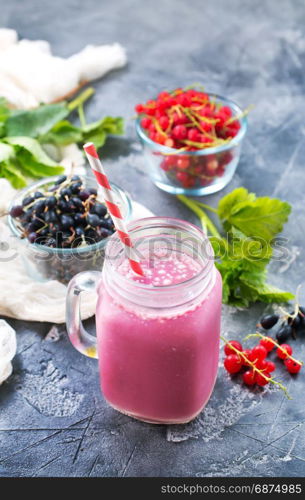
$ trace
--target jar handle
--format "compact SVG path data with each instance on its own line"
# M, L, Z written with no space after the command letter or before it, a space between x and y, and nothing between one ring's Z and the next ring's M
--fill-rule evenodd
M101 272L95 271L86 271L78 274L69 282L66 300L66 324L67 330L71 343L78 351L87 356L93 358L98 358L97 351L97 342L96 337L88 333L85 329L81 320L80 307L80 297L82 292L89 292L96 291L101 278Z

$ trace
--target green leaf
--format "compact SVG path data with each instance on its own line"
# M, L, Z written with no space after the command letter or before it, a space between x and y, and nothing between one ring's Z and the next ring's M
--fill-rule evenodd
M15 189L20 189L26 186L27 182L26 183L26 178L22 175L17 165L13 163L3 162L4 163L0 163L0 173L1 177L4 177L9 180L12 185Z
M178 197L197 215L203 227L207 227L212 236L210 240L214 250L216 259L215 264L222 276L223 284L223 302L234 306L247 307L253 302L260 301L267 302L285 302L294 298L293 294L281 290L266 283L267 266L273 254L272 239L283 229L283 224L287 221L290 210L290 205L280 200L266 197L256 198L255 194L249 192L244 188L238 188L224 197L219 203L217 212L227 233L226 238L217 236L213 229L214 225L207 222L208 217L201 207L210 208L203 204L179 195Z
M14 148L10 145L0 142L0 176L6 178L10 181L14 188L18 189L23 188L26 184L26 179L21 173L18 167L15 157L15 153Z
M256 299L266 303L284 303L294 299L294 295L289 292L286 292L276 287L269 284L263 282L263 280L258 284L251 280L248 281L243 275L242 279L242 283L249 288L248 289L253 291L253 294L256 294Z
M227 218L227 219L231 225L237 228L247 236L258 237L262 238L267 242L271 241L278 233L282 231L284 223L286 222L291 211L291 208L289 204L278 199L274 199L267 197L262 197L252 201L248 201L238 204Z
M72 143L82 142L82 134L81 129L73 125L69 121L65 120L59 122L46 134L38 138L41 143L52 143L59 146L65 146Z
M3 163L1 162L6 161L15 156L14 149L13 147L8 144L4 143L5 142L0 142L0 163Z
M51 176L61 174L64 170L64 168L60 166L49 157L44 151L37 140L27 137L10 137L5 140L14 147L16 156L24 172L33 177L38 177Z
M294 299L295 298L294 294L282 290L269 284L265 284L260 288L259 293L259 300L263 301L264 302L273 303L275 302L280 303L284 303Z
M18 110L13 112L6 121L5 128L6 135L10 137L17 136L26 136L34 138L45 134L50 131L53 126L59 121L64 119L69 114L69 110L65 102L54 104L42 105L32 110Z
M0 122L5 122L12 112L8 105L8 104L5 98L1 97L0 98Z
M120 117L112 117L108 116L100 120L87 125L82 128L83 136L83 142L93 142L96 148L99 148L103 146L106 140L108 134L112 134L119 135L123 134L124 130L123 125L123 119Z

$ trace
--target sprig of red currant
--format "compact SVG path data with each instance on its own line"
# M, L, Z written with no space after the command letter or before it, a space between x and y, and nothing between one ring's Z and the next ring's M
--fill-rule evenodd
M240 342L234 340L228 341L223 337L220 338L225 342L224 351L226 355L224 362L224 366L228 373L233 374L240 373L243 368L246 368L243 374L243 382L250 387L256 384L262 387L270 383L281 389L285 394L288 399L291 399L286 387L280 382L274 379L270 374L277 368L273 362L266 359L268 354L277 346L277 356L284 361L286 368L289 372L294 374L299 372L303 363L297 360L291 356L292 352L292 348L288 345L284 344L280 346L271 337L267 337L259 333L247 335L246 339L254 337L260 337L260 343L253 348L244 350Z
M266 337L259 332L254 333L256 334L250 334L245 337L245 340L257 337L261 338L260 344L265 345L272 342L273 347L277 347L277 351L276 351L278 358L282 359L289 373L294 374L298 373L302 369L303 363L292 356L292 351L293 353L292 347L288 344L278 344L275 340L270 337Z

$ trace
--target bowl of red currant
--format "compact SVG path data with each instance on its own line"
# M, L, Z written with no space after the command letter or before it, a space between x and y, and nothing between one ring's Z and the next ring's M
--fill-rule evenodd
M87 270L101 270L103 264L106 244L108 240L115 231L114 226L93 177L74 175L62 176L50 177L39 181L18 192L9 209L8 224L13 234L19 241L20 251L26 270L30 276L39 281L54 279L67 283L76 273ZM132 213L132 205L129 195L112 182L111 186L123 214L127 221L131 219Z
M179 89L168 92L161 92L156 99L150 100L143 104L136 105L135 109L137 113L136 126L136 131L143 148L144 155L151 179L160 188L172 194L182 194L198 196L211 194L220 190L228 184L233 177L240 158L242 142L247 128L246 112L231 100L193 88Z

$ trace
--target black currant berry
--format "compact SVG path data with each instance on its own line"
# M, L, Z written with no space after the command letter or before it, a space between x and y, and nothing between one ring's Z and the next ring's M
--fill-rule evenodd
M86 219L88 224L91 226L95 227L100 225L101 220L100 219L97 214L88 214Z
M58 185L64 182L67 178L67 176L63 175L62 175L55 181L55 185Z
M30 204L34 201L34 198L32 196L28 196L24 198L22 202L22 205L25 206L29 205Z
M24 214L23 207L20 205L15 205L15 206L11 208L10 213L11 217L15 218L19 217Z
M60 221L63 229L70 229L68 228L73 227L74 222L72 216L64 214L62 216L61 214Z
M276 338L280 344L288 340L289 337L292 333L292 326L284 323L277 332L276 334Z

